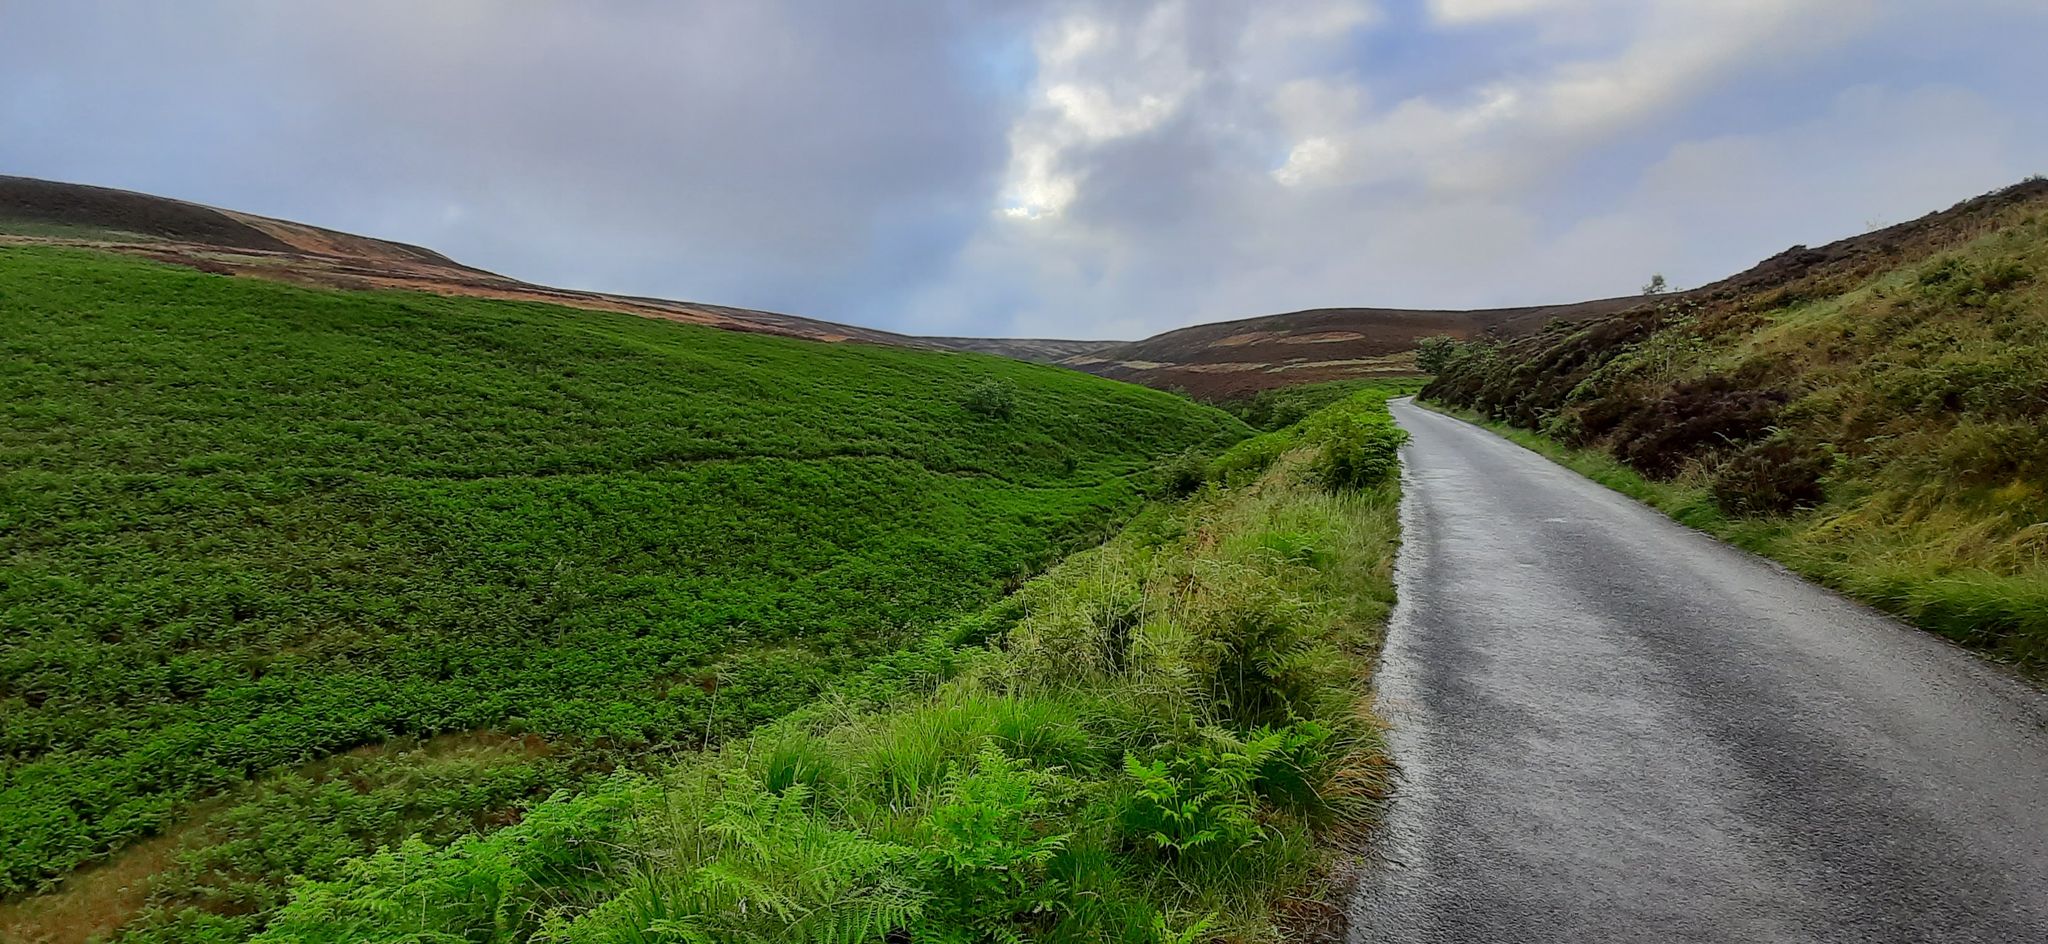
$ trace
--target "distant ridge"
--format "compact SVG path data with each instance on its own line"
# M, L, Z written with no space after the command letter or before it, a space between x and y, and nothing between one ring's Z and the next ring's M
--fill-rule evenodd
M1019 339L952 337L923 337L922 340L950 349L999 355L1032 362L1051 363L1085 355L1127 342L1047 339Z
M1416 375L1414 355L1418 340L1439 334L1460 338L1526 332L1557 318L1574 319L1606 315L1640 304L1641 298L1627 297L1572 304L1470 311L1345 308L1315 309L1185 327L1138 341L1104 347L1059 361L1062 365L1149 386L1180 389L1201 399L1227 399L1281 386L1355 377Z
M553 303L729 329L826 341L858 341L926 349L956 349L948 345L885 331L751 309L547 287L467 266L429 249L163 197L101 187L0 175L0 242L74 245L130 254L222 274L257 277L345 289L404 289L444 295Z
M0 175L0 233L7 222L48 224L75 229L80 236L101 235L112 240L129 237L276 253L301 252L426 264L478 272L439 253L417 246L365 237L173 199L109 188Z
M544 302L723 328L832 342L853 341L923 349L975 352L1046 363L1213 400L1245 396L1270 388L1335 379L1414 375L1416 342L1430 336L1516 338L1556 321L1574 322L1615 315L1680 298L1709 299L1793 284L1816 272L1876 272L1996 207L2048 191L2048 181L2031 180L1918 219L1814 248L1795 246L1729 278L1687 292L1496 309L1422 310L1356 307L1323 308L1196 325L1134 341L921 337L761 310L548 287L466 266L430 249L146 194L21 177L0 176L0 242L76 245L132 254L210 271L332 287L402 289L449 295Z
M1515 338L1532 334L1554 321L1572 323L1622 314L1680 300L1702 302L1807 291L1816 280L1831 283L1865 277L1980 234L2003 207L2048 197L2048 180L2034 178L1914 220L1816 247L1795 246L1733 276L1690 290L1651 297L1638 295L1556 305L1462 311L1439 311L1363 308L1328 308L1197 325L1068 357L1058 363L1108 377L1185 392L1202 399L1228 399L1292 384L1345 378L1415 374L1415 342L1430 336Z

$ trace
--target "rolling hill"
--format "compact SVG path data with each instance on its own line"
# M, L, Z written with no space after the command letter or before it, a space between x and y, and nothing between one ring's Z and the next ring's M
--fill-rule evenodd
M113 251L213 272L333 288L414 290L449 296L544 302L735 330L829 341L855 341L916 349L970 351L1062 366L1211 400L1238 398L1264 389L1335 379L1415 375L1412 353L1417 339L1434 335L1461 337L1510 335L1534 329L1552 318L1579 318L1611 313L1634 302L1630 299L1483 311L1411 311L1365 308L1322 309L1190 327L1133 342L913 336L754 309L546 287L467 266L428 249L168 198L92 186L0 176L0 243L58 245Z
M1872 273L1954 224L1943 213L1813 248L1798 245L1722 281L1650 299L1640 295L1547 305L1475 310L1415 310L1357 307L1322 308L1189 326L1136 341L919 337L759 310L544 287L465 266L430 250L154 196L16 177L0 177L0 244L58 244L114 251L216 272L340 288L400 288L452 296L538 301L741 331L932 350L969 351L1056 365L1213 401L1240 400L1266 390L1325 381L1422 376L1415 360L1418 341L1428 337L1505 340L1531 335L1553 322L1569 324L1646 311L1676 300L1748 297L1805 279L1811 271Z
M1554 319L1574 320L1611 314L1641 303L1641 298L1628 297L1571 304L1488 310L1452 311L1351 308L1318 309L1191 326L1137 341L1115 344L1061 359L1057 363L1094 374L1165 389L1177 389L1203 400L1230 400L1281 387L1335 380L1418 376L1414 355L1420 339L1445 335L1461 339L1527 333Z
M166 922L254 913L273 906L285 880L415 832L442 837L503 821L529 800L662 747L685 749L743 731L814 699L852 669L882 662L937 622L980 607L1072 548L1096 541L1135 507L1159 459L1234 441L1248 430L1227 414L1163 393L1065 370L983 355L775 337L525 301L296 286L74 248L8 245L0 251L0 785L0 898L27 893L153 833L174 844L154 852L179 879L152 892ZM247 253L308 254L265 226L197 213L150 223L161 231L248 243ZM459 271L407 247L355 247L390 264Z
M0 244L62 245L111 251L218 273L271 279L311 286L352 289L402 289L448 296L544 302L575 308L620 312L682 323L824 341L858 341L918 349L973 351L1047 362L1100 346L1099 342L965 338L923 338L759 310L541 286L467 266L429 249L168 198L108 188L0 175Z
M1415 376L1414 345L1423 336L1510 336L1535 329L1553 318L1575 319L1610 314L1640 300L1629 298L1560 305L1477 311L1412 311L1366 308L1321 309L1189 327L1132 342L913 336L754 309L546 287L467 266L428 249L163 197L91 186L0 175L0 243L67 246L117 252L217 273L344 289L402 289L448 296L544 302L733 330L827 341L854 341L915 349L969 351L1061 366L1210 400L1236 399L1267 389L1335 379Z
M1558 305L1462 311L1430 311L1360 308L1318 309L1191 326L1138 341L1109 345L1056 362L1095 374L1166 389L1177 389L1207 401L1234 400L1279 387L1341 379L1420 375L1415 360L1416 343L1424 337L1510 341L1540 333L1551 324L1570 325L1616 318L1640 321L1673 304L1694 303L1718 309L1836 289L1956 245L1985 232L2008 206L2037 202L2043 183L2032 181L1925 217L1816 247L1794 246L1734 276L1692 289L1651 297L1637 295ZM1567 370L1558 377L1576 378Z

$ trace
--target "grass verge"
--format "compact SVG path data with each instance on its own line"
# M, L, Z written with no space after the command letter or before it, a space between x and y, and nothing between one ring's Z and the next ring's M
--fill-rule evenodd
M1241 485L1204 484L1185 502L1152 505L1107 545L1073 556L996 605L931 634L921 660L874 670L873 681L653 776L625 775L536 807L521 824L438 849L417 842L351 863L339 880L304 883L264 939L274 941L1174 941L1274 941L1331 916L1317 896L1340 849L1375 821L1387 788L1387 760L1364 685L1392 598L1391 563L1399 532L1394 454L1401 440L1376 389L1323 409L1300 424L1291 447Z

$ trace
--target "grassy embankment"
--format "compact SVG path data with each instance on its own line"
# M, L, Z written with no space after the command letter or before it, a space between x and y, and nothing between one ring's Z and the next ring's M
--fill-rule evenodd
M279 941L1119 941L1270 940L1327 914L1312 902L1338 847L1374 819L1386 787L1385 755L1366 705L1365 679L1392 596L1391 561L1397 535L1396 430L1377 391L1326 408L1285 433L1291 446L1264 459L1225 456L1237 486L1205 482L1189 500L1152 507L1108 544L1072 557L994 606L935 631L920 659L878 669L845 693L655 776L629 775L537 807L522 824L438 850L414 844L353 863L338 880L303 885L264 940Z
M1425 398L1520 425L1513 438L1669 514L1949 637L2036 670L2048 664L2048 277L2048 215L2036 204L2011 208L1984 234L1955 248L1849 284L1812 286L1724 303L1667 305L1648 315L1559 329L1504 346L1473 344L1451 347Z
M547 306L383 293L310 290L74 251L0 248L0 880L0 926L51 912L23 895L140 838L176 827L159 874L78 909L139 935L232 937L259 928L291 876L332 877L342 861L413 833L432 843L516 821L533 801L600 771L744 733L918 641L930 627L986 605L1071 549L1095 543L1138 507L1154 464L1190 448L1221 448L1248 432L1234 418L1163 393L999 358L793 341Z
M1255 429L1270 432L1293 425L1315 412L1360 392L1383 391L1395 396L1417 393L1427 382L1427 378L1418 378L1336 380L1265 390L1240 399L1217 402L1216 406L1237 416Z

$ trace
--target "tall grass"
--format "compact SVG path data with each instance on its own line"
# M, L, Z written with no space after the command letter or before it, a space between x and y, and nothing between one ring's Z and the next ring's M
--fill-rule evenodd
M267 941L678 941L1276 941L1313 891L1337 849L1374 821L1387 787L1385 754L1363 683L1391 597L1391 559L1398 532L1396 476L1335 482L1317 471L1331 436L1384 414L1384 392L1371 392L1325 409L1291 449L1247 485L1208 484L1186 502L1140 518L1107 545L1073 556L979 619L990 643L957 659L932 694L867 707L821 704L676 767L660 779L624 778L587 797L559 799L536 821L439 850L401 849L365 862L344 881L308 884L272 927ZM565 847L557 807L574 808L580 833Z

